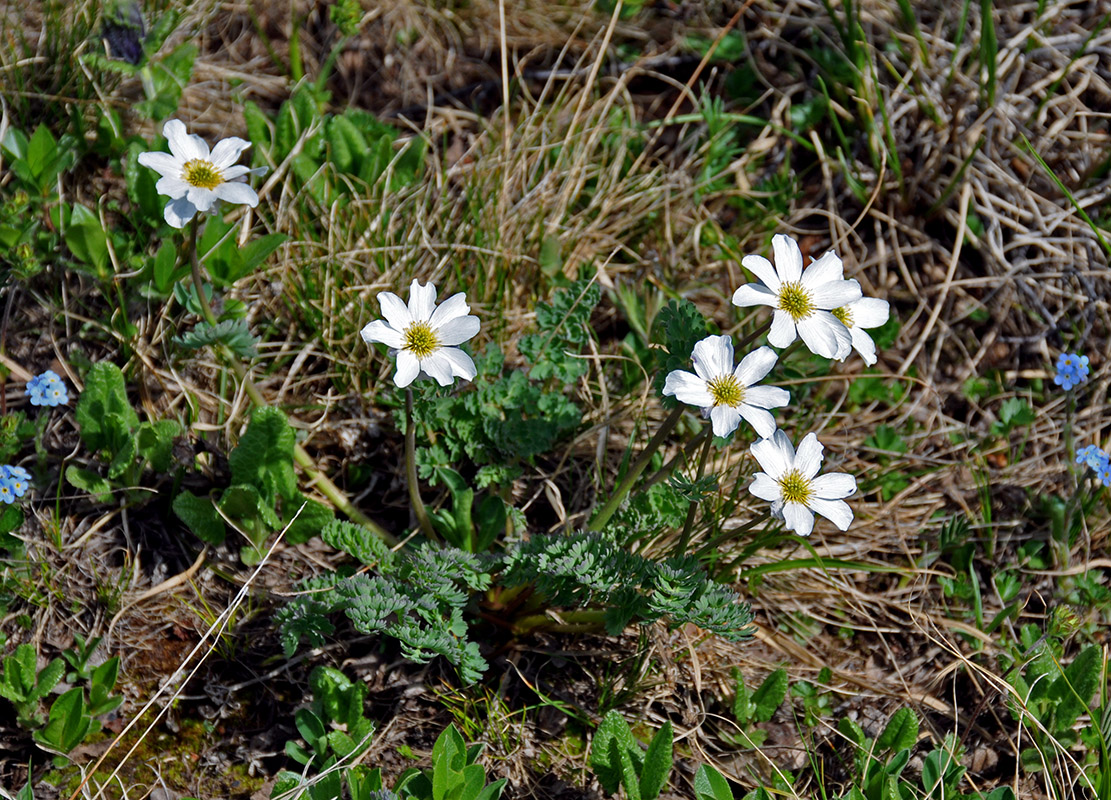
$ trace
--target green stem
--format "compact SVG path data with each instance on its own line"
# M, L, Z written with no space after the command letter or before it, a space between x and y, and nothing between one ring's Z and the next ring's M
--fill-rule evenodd
M640 488L642 492L647 490L671 474L679 464L687 461L698 446L702 444L704 438L710 436L712 429L708 426L704 426L702 430L692 438L684 448L662 467L645 480Z
M558 621L549 613L534 614L521 618L514 623L513 630L516 635L524 635L541 629L546 631L560 633L586 633L604 630L604 623L607 612L603 609L581 609L558 612Z
M616 511L632 486L649 463L652 457L666 438L677 425L684 411L684 407L680 405L672 412L646 447L630 468L625 477L602 508L591 520L587 527L588 530L598 531L602 529Z
M420 495L415 454L416 444L416 427L414 417L414 401L411 389L406 389L406 396L405 467L406 471L406 478L411 505L420 527L426 538L434 542L439 541Z
M350 519L366 528L391 547L399 540L355 507L343 491L317 468L312 458L299 443L295 443L293 455L296 463L302 468L312 485L332 503L334 507ZM197 256L197 234L200 220L195 216L190 224L189 253L193 282L204 319L210 326L215 326L218 321L205 294L203 277ZM268 404L252 380L243 364L225 344L219 343L218 349L225 362L229 364L255 407L264 407Z
M699 505L698 500L691 500L681 536L673 552L673 557L680 557L685 553L689 543L691 531L693 527ZM696 481L700 481L704 474L706 465L713 440L713 437L707 437L700 456Z

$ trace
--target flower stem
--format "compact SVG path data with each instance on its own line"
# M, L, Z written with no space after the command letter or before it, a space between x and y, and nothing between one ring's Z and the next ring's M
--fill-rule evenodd
M411 505L420 527L426 538L434 542L439 542L439 538L434 531L429 517L420 495L415 455L416 443L416 429L414 417L414 402L412 390L406 388L406 420L405 443L405 458L406 478Z
M299 443L295 443L293 454L295 462L303 469L311 484L325 496L341 513L369 530L388 545L394 546L399 540L355 507L345 493L317 468L312 458ZM204 319L210 326L215 326L218 321L205 294L203 275L197 258L197 237L199 221L195 215L191 222L188 248L193 282ZM268 404L236 355L224 343L219 343L218 350L242 384L246 393L255 407L264 407Z
M683 413L684 409L680 404L669 416L630 468L628 472L602 509L596 513L587 526L587 530L601 530L616 511L636 480L647 466L652 457L666 438L677 425Z
M687 515L681 536L673 552L673 557L680 557L685 553L689 543L691 531L696 517L699 504L698 500L691 500ZM696 480L701 480L705 472L705 468L713 440L713 437L707 437L700 456Z

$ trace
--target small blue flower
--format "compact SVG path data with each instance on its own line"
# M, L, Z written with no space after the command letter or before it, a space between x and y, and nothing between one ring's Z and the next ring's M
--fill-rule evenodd
M1093 470L1098 471L1111 460L1111 456L1106 453L1094 445L1088 445L1077 451L1076 458L1076 462L1085 464Z
M11 484L11 480L6 478L0 478L0 502L11 505L15 501L16 497L15 493Z
M30 398L31 404L35 406L58 406L68 402L68 390L63 380L53 370L48 370L33 378L27 383L25 392Z
M1077 354L1062 353L1058 357L1056 364L1056 373L1054 377L1054 383L1060 386L1067 391L1086 380L1090 372L1088 357Z
M1098 480L1106 487L1111 488L1111 463L1105 463L1097 472Z
M7 483L17 498L22 497L26 494L29 488L31 477L27 470L21 467L15 467L5 466Z

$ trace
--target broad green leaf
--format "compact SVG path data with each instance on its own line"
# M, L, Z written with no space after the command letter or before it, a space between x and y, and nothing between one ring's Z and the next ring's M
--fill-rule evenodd
M780 668L770 673L752 695L752 702L755 707L754 719L759 722L768 722L785 699L788 687L788 677L785 669Z
M670 721L665 721L663 726L659 729L651 741L645 754L643 767L640 778L639 785L641 800L655 800L666 784L672 768L673 760L673 731Z
M733 800L734 796L727 779L713 766L702 764L696 772L694 780L694 790L697 800Z
M1096 645L1091 645L1080 652L1053 683L1048 697L1055 703L1052 733L1060 734L1069 730L1080 714L1086 711L1089 702L1098 685L1102 666L1101 649Z
M149 464L152 470L159 473L165 473L173 463L172 452L175 438L181 433L181 426L174 420L159 420L153 423L141 423L136 439L139 453Z
M622 782L622 764L616 754L620 751L637 747L627 723L621 714L615 710L611 710L605 717L595 732L591 745L590 764L604 791L608 794L615 794Z
M110 433L118 430L118 425L112 422L111 414L129 431L135 430L139 424L138 416L129 402L122 372L111 362L99 362L92 367L85 379L85 389L81 394L75 408L75 418L80 428L82 440L90 450L98 451L110 445Z
M48 127L44 124L40 124L35 130L27 144L25 159L27 165L39 186L40 191L45 192L50 189L50 183L55 173L54 165L58 158L57 142Z
M201 498L189 491L183 491L173 499L172 507L175 513L198 538L207 543L215 545L224 541L226 534L226 527L222 518L211 501L208 497Z
M229 464L234 483L254 486L272 504L277 497L294 498L297 494L297 482L293 467L294 433L282 412L273 408L263 407L255 410L245 433L229 456Z
M43 730L35 732L34 737L38 743L47 745L63 753L68 753L82 741L91 728L92 720L85 712L82 688L72 688L55 700L51 707L47 724Z
M298 544L306 542L321 532L322 528L334 519L334 514L331 509L314 500L302 496L291 500L283 501L283 514L282 527L288 526L285 536L286 541L292 544Z
M110 503L112 487L109 481L96 472L73 465L66 467L65 476L70 485L93 496L98 503Z
M895 751L911 749L917 741L919 729L919 724L916 714L909 708L901 708L893 714L890 720L877 740L876 745L879 750L890 750Z
M71 211L70 220L65 232L66 245L77 259L93 267L101 278L107 277L109 261L107 237L99 219L92 211L80 204L74 204Z

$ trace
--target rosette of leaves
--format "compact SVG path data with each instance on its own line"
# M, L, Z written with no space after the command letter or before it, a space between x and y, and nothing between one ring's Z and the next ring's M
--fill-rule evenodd
M265 407L254 410L245 432L228 457L232 483L217 498L199 496L189 491L182 492L173 500L173 509L180 519L203 541L213 544L221 543L226 535L225 517L248 538L249 543L241 548L241 558L246 565L256 564L263 557L266 543L273 533L285 529L285 539L292 544L303 543L319 532L334 516L329 508L304 496L298 488L293 462L295 435L284 414L277 409Z
M120 369L110 362L101 362L92 367L85 379L85 386L76 405L75 414L82 441L87 449L107 463L106 475L96 470L70 465L64 474L71 485L92 495L100 502L109 502L113 490L139 486L144 471L166 474L173 464L173 442L181 434L181 426L174 420L142 421L128 399L124 377ZM149 494L131 491L127 494L132 500Z

